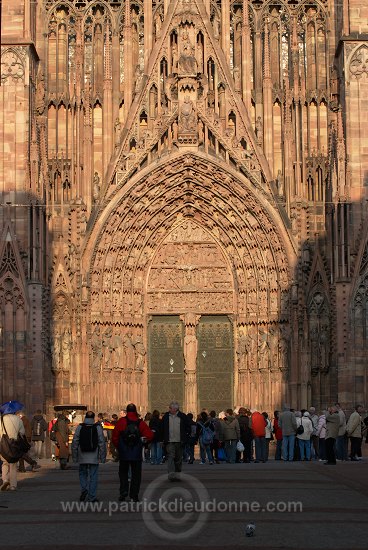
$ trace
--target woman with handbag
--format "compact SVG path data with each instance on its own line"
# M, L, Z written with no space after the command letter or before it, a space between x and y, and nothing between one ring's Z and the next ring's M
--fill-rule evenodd
M21 419L15 414L6 414L1 416L0 429L0 438L7 435L11 439L17 440L19 435L25 435L25 430ZM6 491L8 490L15 491L17 487L17 462L12 463L7 461L3 455L2 475L3 483L0 489L2 491Z

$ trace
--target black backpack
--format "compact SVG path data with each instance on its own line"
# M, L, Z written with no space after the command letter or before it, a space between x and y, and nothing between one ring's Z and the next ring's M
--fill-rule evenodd
M11 438L8 435L3 419L3 415L1 415L1 421L3 434L0 440L0 453L4 460L5 460L9 463L14 463L18 462L23 455L28 452L31 447L27 440L25 435L18 433L17 439Z
M141 445L141 437L139 427L141 420L134 421L127 419L127 425L126 429L122 432L120 437L124 443L127 447L132 448L138 445Z
M98 445L98 439L97 424L92 424L94 425L82 423L79 435L79 446L82 452L93 452L97 449Z

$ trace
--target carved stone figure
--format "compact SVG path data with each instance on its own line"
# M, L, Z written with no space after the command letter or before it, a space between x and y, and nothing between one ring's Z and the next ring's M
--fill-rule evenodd
M135 349L133 343L132 337L130 333L127 333L123 338L123 342L124 364L124 368L129 370L133 370L135 365Z
M195 115L193 102L188 95L186 95L183 103L181 108L179 122L179 132L187 132L191 133L195 132L196 128L196 119Z
M96 202L98 200L100 192L100 178L98 173L97 170L94 174L93 185L93 200Z
M37 85L35 99L35 103L36 111L38 115L42 115L44 113L45 107L45 81L44 74L42 70L40 70L38 76L37 81Z
M196 364L198 348L198 342L195 333L195 327L191 326L186 326L186 333L184 339L184 345L185 373L191 373L196 371Z
M134 340L135 363L135 370L138 372L144 372L145 368L145 362L146 350L143 341L141 337L136 337Z
M65 372L70 372L71 364L71 352L72 346L71 333L69 328L67 328L64 332L64 334L62 342L62 347L63 365L62 370Z
M61 369L60 365L61 357L61 348L60 333L56 330L54 334L51 338L51 348L52 366L52 370L54 373L58 373Z
M197 71L197 63L195 55L195 49L190 40L188 32L186 29L184 29L181 36L180 53L179 62L178 62L181 73L186 74L195 74Z
M103 356L102 345L102 341L100 331L100 327L97 325L92 335L91 339L92 361L91 368L94 373L96 373L100 371Z

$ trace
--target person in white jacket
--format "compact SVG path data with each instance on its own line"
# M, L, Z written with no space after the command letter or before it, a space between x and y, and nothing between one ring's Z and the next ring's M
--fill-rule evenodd
M2 416L0 424L0 440L6 429L9 438L17 439L19 434L25 435L25 430L24 425L20 417L14 414L6 414ZM17 487L17 463L8 463L3 456L2 475L3 483L1 487L1 491L6 491L8 490L15 491ZM3 422L5 428L3 430Z
M355 406L355 410L350 416L346 427L347 433L350 439L351 444L350 459L353 461L357 461L361 459L362 430L361 429L362 418L361 415L363 411L363 407L359 404Z
M297 435L298 443L300 451L300 460L305 460L310 461L311 455L311 436L313 432L313 425L310 419L310 414L307 410L302 417L297 418L297 427L302 425L304 429L303 433Z

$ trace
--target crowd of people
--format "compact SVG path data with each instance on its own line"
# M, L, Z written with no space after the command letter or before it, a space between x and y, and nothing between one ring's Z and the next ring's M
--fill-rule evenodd
M47 424L40 410L29 420L23 412L1 415L0 436L7 432L9 437L16 439L20 433L26 436L32 450L24 454L17 463L2 460L1 491L17 489L17 471L26 472L24 461L30 465L28 471L34 471L39 468L38 460L43 455L47 432L51 443L52 458L59 461L61 471L70 468L68 464L70 458L79 465L79 476L81 488L80 501L96 501L98 470L99 463L105 462L108 455L119 464L120 491L119 498L122 502L128 498L138 502L143 461L156 465L166 462L170 481L179 481L183 462L193 464L198 457L199 464L242 463L264 463L269 460L270 442L274 442L274 459L286 462L300 460L306 461L319 460L328 465L335 465L337 461L360 461L362 456L362 442L365 435L367 443L368 416L362 418L363 406L357 405L348 419L338 402L319 414L314 407L298 411L285 405L282 412L275 410L271 419L267 413L243 407L234 410L228 409L218 414L213 410L203 409L195 419L193 414L180 411L178 402L172 401L166 413L155 410L140 417L134 404L130 402L125 410L108 418L107 414L99 413L96 420L94 411L87 411L84 421L77 426L73 435L70 428L73 418L68 411L63 411Z

